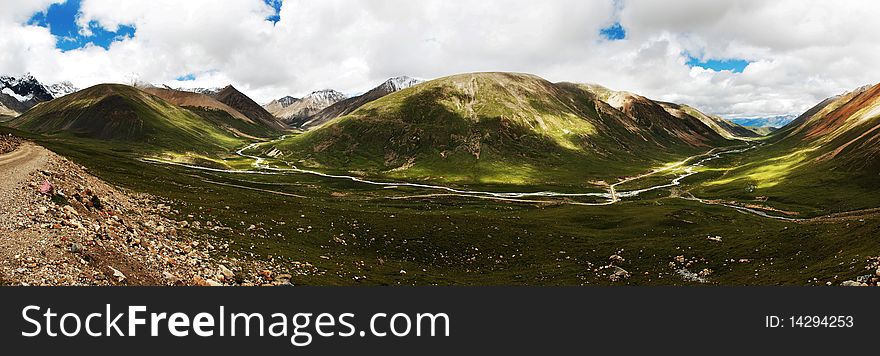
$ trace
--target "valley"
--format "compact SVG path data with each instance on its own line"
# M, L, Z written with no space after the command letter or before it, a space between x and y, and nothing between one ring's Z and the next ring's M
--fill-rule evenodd
M156 197L170 208L160 214L188 236L215 246L227 243L228 249L206 252L217 261L259 261L297 285L835 285L866 278L865 262L880 252L878 206L876 184L869 181L878 172L850 165L873 167L872 135L872 109L851 109L846 102L817 109L798 122L824 122L824 117L854 112L866 117L839 120L837 139L795 140L786 127L766 137L684 105L656 102L640 96L589 85L550 82L518 73L463 74L421 83L370 98L355 109L335 109L342 114L305 131L280 129L242 96L173 93L150 88L150 96L118 86L87 89L41 105L0 127L0 132L28 139L85 167L90 174L123 189ZM864 91L838 99L873 104L873 91ZM113 126L94 126L106 111L122 116ZM128 111L144 121L143 131L125 125ZM241 262L241 275L260 277L261 269ZM843 160L819 159L837 151ZM96 104L81 106L86 97L97 97ZM809 192L818 186L826 191L819 196Z

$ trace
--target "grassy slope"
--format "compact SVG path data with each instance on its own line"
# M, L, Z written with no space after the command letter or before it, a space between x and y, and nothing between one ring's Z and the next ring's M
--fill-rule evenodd
M467 183L556 184L583 184L592 179L610 179L643 171L646 167L672 161L682 156L704 151L722 140L691 145L674 138L657 136L638 127L632 118L596 100L592 94L575 85L557 85L530 75L503 73L481 73L459 75L435 80L385 96L323 126L278 144L279 148L302 165L333 169L354 170L393 177Z
M277 136L279 132L276 127L268 126L251 119L237 110L204 94L161 88L145 88L145 92L156 96L170 103L184 108L210 121L216 125L239 136L245 136L267 138Z
M685 281L667 265L678 255L697 261L689 270L713 269L709 283L726 285L777 284L795 285L835 283L864 274L864 256L875 255L880 242L864 236L875 236L880 229L877 221L818 224L791 224L744 214L727 209L667 198L632 201L607 207L549 206L502 203L469 199L385 200L388 190L369 189L355 183L307 176L249 176L209 173L132 161L130 153L71 139L41 139L44 145L84 165L103 179L140 192L156 194L181 213L168 216L178 220L220 221L233 231L181 230L215 246L230 243L230 251L216 250L217 258L240 258L273 259L274 264L296 271L296 262L312 263L323 273L302 275L294 273L294 284L347 285L447 284L506 285L567 285L590 284L680 285L697 284ZM601 270L612 254L621 254L627 261L620 265L633 275L627 281L612 283L607 277L609 270ZM211 184L204 179L305 196L301 198ZM723 236L723 242L707 241L706 236ZM245 230L251 223L258 227L251 231Z
M811 215L876 207L880 206L880 187L876 184L880 168L880 135L880 113L876 109L880 104L880 85L869 90L853 92L822 102L787 126L773 133L767 140L768 145L747 154L726 160L714 161L712 166L724 168L714 173L715 179L704 183L701 193L715 197L734 197L741 200L753 200L757 197L769 197L768 205Z
M214 96L216 100L233 108L255 122L265 127L279 132L286 130L285 125L253 100L230 85L224 88Z
M6 125L20 130L57 137L75 137L94 140L115 145L140 147L149 151L164 150L182 152L198 152L206 154L228 151L234 147L241 145L244 141L215 123L187 110L169 103L132 87L121 85L101 84L37 106Z

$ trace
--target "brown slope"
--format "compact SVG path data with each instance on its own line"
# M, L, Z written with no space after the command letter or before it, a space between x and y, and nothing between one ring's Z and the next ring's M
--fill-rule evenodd
M28 106L20 102L13 97L4 93L0 92L0 114L5 115L11 116L15 116L28 110Z
M659 103L642 96L622 91L613 91L597 85L582 85L583 88L595 94L598 99L606 103L630 117L634 119L634 124L651 133L651 136L662 138L669 141L683 141L692 146L703 147L713 146L726 140L724 136L715 131L705 123L691 115L684 115L677 117L670 113Z
M870 87L863 87L851 92L836 96L825 100L782 129L772 135L775 145L789 151L803 150L808 152L813 162L825 162L827 167L853 172L860 172L875 177L880 171L880 84Z
M216 100L233 108L246 116L252 120L274 130L281 131L286 129L285 125L253 100L230 85L224 88L214 96Z
M159 97L173 104L184 107L194 107L212 110L220 110L228 113L233 117L251 123L255 122L236 109L209 96L202 94L193 92L181 91L172 89L151 87L152 88L144 88L143 91Z
M312 116L331 105L341 100L345 99L345 95L332 89L326 89L313 92L298 100L294 101L289 105L277 111L272 111L273 115L279 118L284 122L293 127L300 127L309 122Z
M724 119L720 117L707 115L689 106L679 104L663 102L656 102L672 115L684 120L689 116L702 122L709 127L722 136L728 139L745 138L753 138L763 136L755 131Z

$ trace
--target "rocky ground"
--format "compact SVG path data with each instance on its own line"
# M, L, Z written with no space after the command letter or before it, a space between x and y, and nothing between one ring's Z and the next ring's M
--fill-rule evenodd
M3 135L0 141L0 165L0 284L15 285L270 285L289 284L290 275L278 272L264 262L215 257L218 251L228 250L228 244L215 246L203 239L204 233L190 230L188 222L167 219L169 207L152 197L118 189L88 174L85 169L33 143Z
M845 286L880 286L880 256L872 257L867 258L867 262L866 269L868 273L859 277L855 280L849 280L845 281L840 285Z
M10 135L4 136L0 135L0 155L8 153L13 151L21 144L21 140L16 137Z

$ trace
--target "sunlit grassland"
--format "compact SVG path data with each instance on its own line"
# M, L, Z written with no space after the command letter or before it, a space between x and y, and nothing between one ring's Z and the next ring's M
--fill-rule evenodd
M683 279L667 265L679 255L698 260L690 270L712 269L708 283L729 285L774 284L796 285L834 283L863 274L864 257L877 252L880 242L865 236L875 236L880 228L875 220L822 224L793 224L741 213L728 208L669 198L667 189L648 194L640 199L602 207L501 202L463 197L441 196L426 198L396 199L401 197L423 195L430 192L413 188L384 189L347 180L323 178L308 174L268 175L214 173L138 161L139 152L96 142L52 138L41 143L85 166L95 175L126 188L157 196L181 213L168 215L175 220L217 221L233 231L181 230L181 234L214 243L233 242L229 251L214 251L215 258L271 259L284 268L296 269L295 262L312 263L320 273L293 276L295 284L330 285L393 285L464 284L487 285L590 285L594 284L675 285L697 284ZM611 283L604 269L611 254L619 254L627 260L619 265L631 273L629 280ZM485 190L510 189L509 185L474 185ZM514 186L519 190L541 190L541 186ZM212 182L263 189L258 191L216 184ZM707 240L707 236L722 236L722 242ZM249 165L245 159L232 165ZM252 223L258 229L246 230Z

